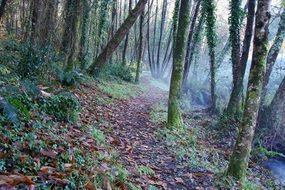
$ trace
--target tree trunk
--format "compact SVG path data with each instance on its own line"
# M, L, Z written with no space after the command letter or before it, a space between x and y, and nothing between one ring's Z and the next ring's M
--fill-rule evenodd
M276 135L276 139L279 139L279 142L282 143L284 139L285 117L285 77L284 77L270 105L269 104L269 109L268 109L270 113L265 113L269 115L269 122L267 126L266 126L270 131L271 134Z
M113 38L111 39L101 53L96 59L90 67L89 73L90 72L91 74L95 74L97 69L102 69L102 68L106 63L111 56L114 51L116 50L120 43L128 32L135 22L137 18L143 11L147 2L147 0L140 0L137 4L135 8L132 10L127 18L117 31Z
M257 8L255 29L253 57L251 66L246 99L242 122L240 128L240 132L228 167L227 174L235 177L240 180L244 180L246 176L246 172L248 165L251 149L253 137L255 132L255 126L259 108L262 85L266 62L265 62L268 51L268 35L269 31L268 29L270 16L269 13L270 0L258 0L258 4Z
M88 7L90 6L87 0L82 0L81 17L82 15L81 22L81 35L79 47L78 61L79 61L81 65L81 69L84 71L85 70L87 66L87 62L86 58L88 50L88 45L87 47L88 41L89 25L88 21L89 22L90 13L91 9Z
M266 71L263 84L263 89L261 99L261 108L263 107L265 103L265 99L267 94L267 86L269 82L270 77L275 63L281 48L284 41L285 35L285 10L283 10L283 12L281 15L281 16L277 33L272 46L271 47L268 54L266 66Z
M165 25L166 16L167 8L167 4L168 4L167 0L163 0L163 6L162 10L161 21L159 37L158 45L157 56L158 75L158 77L162 77L163 76L162 69L162 65L160 61L160 55L162 43L162 39Z
M211 108L212 113L216 113L217 112L216 103L217 98L216 93L216 44L217 44L216 40L217 38L215 29L216 25L215 6L215 2L212 0L203 0L202 6L202 10L205 15L206 27L206 34L209 52L210 61L211 81L211 90L210 88L211 94L211 101L212 99L210 110Z
M181 4L179 12L179 17L176 42L174 43L173 56L173 67L171 79L169 96L168 105L168 126L171 127L180 127L183 123L183 122L180 109L180 100L182 83L183 71L184 61L186 52L187 38L187 32L190 22L190 8L191 2L188 0L181 0Z
M129 31L126 35L126 37L123 51L122 58L122 65L125 66L126 66L126 55L128 46L129 38ZM132 0L129 0L129 14L130 14L132 7Z
M143 30L144 14L144 10L141 14L140 19L140 31L139 40L138 55L137 64L136 73L135 82L139 83L140 72L142 60L143 54Z
M33 0L31 6L32 10L31 23L31 32L30 37L31 43L34 43L35 41L36 36L36 32L39 16L38 7L39 9L39 1L37 0Z
M253 32L253 27L255 14L256 0L252 0L248 2L248 4L247 25L246 26L245 35L243 43L243 49L241 57L239 63L240 65L235 68L240 70L235 72L236 73L234 77L234 86L231 95L229 103L227 109L227 114L230 116L235 116L240 117L242 114L242 105L243 85L243 81L246 69L248 58L251 43ZM237 27L232 26L236 29ZM236 46L232 49L237 48Z
M2 17L3 17L6 5L8 0L2 0L1 4L0 5L0 22Z
M65 75L64 82L69 85L73 83L75 81L69 81L69 72L73 71L74 67L74 57L75 51L77 35L77 27L78 19L80 4L80 0L67 0L66 4L65 5L65 23L62 44L62 50L64 54L65 58Z
M188 77L189 75L191 63L192 60L190 60L191 56L191 52L194 51L193 46L193 39L195 28L195 27L199 13L201 2L201 0L199 0L196 5L194 14L191 22L189 34L188 39L187 49L184 66L183 81L182 85L183 89L185 89L187 82Z
M243 81L241 77L241 73L240 46L240 24L241 26L240 20L241 22L240 15L240 10L241 0L231 0L230 6L231 8L231 15L229 20L230 22L230 30L231 52L232 69L233 75L233 88L231 93L230 100L227 107L227 111L226 111L228 116L233 117L240 116L241 110L241 104L242 92L240 88L238 88L242 85Z

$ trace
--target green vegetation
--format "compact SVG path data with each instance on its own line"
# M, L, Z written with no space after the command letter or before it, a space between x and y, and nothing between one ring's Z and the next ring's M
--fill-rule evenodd
M65 93L61 93L63 94L53 95L55 96L50 97L46 100L44 102L42 106L42 110L46 113L53 116L59 121L66 121L75 122L77 121L79 116L78 116L80 109L80 104L77 99L73 95Z

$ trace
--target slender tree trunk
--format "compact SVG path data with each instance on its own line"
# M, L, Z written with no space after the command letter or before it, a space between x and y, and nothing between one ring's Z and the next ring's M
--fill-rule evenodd
M248 2L248 7L247 22L243 44L243 49L241 57L239 63L240 65L235 68L240 70L235 72L234 86L231 95L227 110L229 115L232 116L241 116L242 112L242 106L243 86L243 81L246 69L248 58L253 32L253 27L255 14L256 0L252 0ZM232 49L236 48L238 47L232 47L234 48Z
M266 71L263 84L263 89L261 99L261 108L263 107L265 103L265 99L267 94L267 88L269 81L273 68L285 38L285 10L283 10L283 12L281 15L281 16L277 33L273 43L269 51L267 59L266 67Z
M217 40L216 31L216 21L215 8L215 4L214 0L203 0L202 5L202 10L206 17L205 16L206 26L206 34L209 52L210 63L211 79L211 90L210 88L211 94L211 101L212 99L211 105L211 109L212 113L216 113L217 112L216 103L217 99L216 92L216 43L217 45L216 38Z
M155 78L158 78L158 65L156 60L155 62L155 55L156 37L157 25L158 9L158 0L156 1L157 5L156 3L155 16L154 25L153 36L152 51L152 62L154 66L155 74Z
M140 72L142 60L143 54L143 31L144 15L144 10L141 14L140 19L140 28L139 26L140 30L139 40L138 55L137 64L136 73L135 82L139 82Z
M179 12L179 17L176 42L174 43L173 54L173 68L171 77L169 97L168 104L168 127L180 127L183 123L180 108L180 101L182 82L183 72L183 68L186 51L187 39L187 31L189 27L190 21L190 11L191 1L187 0L181 0L181 4Z
M168 4L167 0L163 0L163 6L162 10L161 21L159 37L158 45L157 56L158 77L162 77L163 76L162 69L162 64L160 62L160 55L162 43L162 39L165 25L166 14L167 10L167 4Z
M132 10L127 18L117 31L113 38L111 39L101 53L96 59L90 67L89 73L95 74L97 69L102 69L102 68L106 63L109 59L114 51L116 50L120 43L128 32L135 22L137 18L142 12L144 9L147 2L147 0L140 0L137 4L135 8Z
M32 10L31 25L31 30L30 39L33 44L35 41L36 36L36 32L39 16L38 7L39 9L39 1L37 0L33 0L31 6Z
M257 8L255 29L254 42L253 58L251 66L246 99L242 122L241 124L240 131L233 153L231 157L227 172L227 174L235 177L240 180L244 180L246 176L246 172L248 165L251 149L253 137L254 137L256 121L258 113L260 102L260 98L262 89L262 85L266 62L266 58L268 51L268 38L269 28L268 30L270 16L269 13L270 0L258 0L258 4Z
M191 22L189 34L188 39L187 49L184 66L183 81L183 85L182 83L183 90L186 86L187 80L189 75L191 62L190 58L192 58L191 56L191 52L194 51L193 46L193 39L195 28L195 27L199 13L201 2L201 0L198 0L197 4L196 5L193 17Z
M240 46L240 14L240 10L241 0L231 0L231 15L229 21L230 19L230 29L231 51L231 59L232 63L233 79L233 88L231 93L230 100L227 107L227 115L231 117L239 117L241 112L241 106L242 92L240 88L238 88L242 85L243 81L241 77L241 73Z
M129 31L126 35L124 47L122 57L122 62L123 66L126 66L126 55L128 46L129 38ZM132 7L132 0L129 0L129 14L130 14Z

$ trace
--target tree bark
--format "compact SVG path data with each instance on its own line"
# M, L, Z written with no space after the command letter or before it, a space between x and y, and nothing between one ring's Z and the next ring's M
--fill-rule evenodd
M142 60L143 54L143 30L144 14L144 10L141 14L140 19L140 24L139 28L140 32L139 39L138 56L137 63L136 73L135 82L139 83L140 72Z
M1 4L0 5L0 22L2 17L3 17L6 5L8 0L2 0Z
M126 35L124 47L122 57L122 62L123 66L126 66L126 55L128 46L129 38L129 31ZM132 0L129 0L129 14L130 14L132 7Z
M189 60L194 56L191 56L191 52L194 51L193 44L194 46L193 38L197 20L199 13L201 2L201 0L198 0L197 4L196 5L194 14L190 25L190 29L188 39L187 49L184 66L183 81L182 85L183 89L185 89L187 82L188 77L189 75L191 63L192 60Z
M263 84L263 89L261 99L261 108L263 107L265 103L265 99L267 94L267 88L269 81L273 68L285 38L285 10L283 10L283 12L281 15L281 16L277 33L273 43L269 51L267 59L266 67L266 71Z
M216 113L217 111L216 103L217 99L216 90L216 48L217 41L215 40L217 39L215 27L216 27L215 3L213 0L204 0L202 3L202 11L205 15L206 31L207 42L209 51L210 62L211 80L211 89L210 87L211 95L211 105L210 109L212 113Z
M74 57L76 45L77 35L77 27L78 19L80 4L80 0L68 0L65 5L65 17L64 30L62 44L62 50L64 54L65 58L65 72L66 74L63 82L64 82L68 85L73 83L74 82L68 80L69 76L66 76L70 74L69 72L73 71L74 67Z
M242 112L242 106L243 86L243 81L246 69L248 58L251 42L253 33L253 29L255 14L256 0L252 0L248 2L248 7L247 22L243 44L243 48L241 57L238 63L239 65L234 69L239 69L235 72L234 77L234 84L229 103L227 109L227 114L230 116L241 116ZM237 47L233 47L233 49L235 48L239 48ZM237 27L232 26L236 29Z
M162 77L163 76L162 69L162 65L160 61L160 55L162 43L162 39L165 25L166 14L167 10L167 4L168 4L167 0L163 0L163 6L162 10L161 21L159 37L158 45L157 56L157 61L158 73L158 77Z
M95 74L97 69L99 70L103 68L103 67L109 59L114 51L116 50L120 43L128 32L135 22L137 18L143 11L147 2L147 0L140 0L137 4L135 8L132 10L127 18L117 31L113 38L111 39L101 53L95 60L91 66L90 65L89 71L91 74Z
M230 22L230 30L231 52L232 69L233 75L233 88L231 93L230 100L227 107L227 111L226 111L228 116L233 117L240 116L241 110L240 103L242 95L241 89L239 89L240 83L242 84L241 72L240 47L240 24L241 26L240 19L240 10L241 0L231 0L230 6L231 8L231 15L229 20Z
M266 58L268 51L268 38L269 28L268 30L270 16L269 13L270 0L258 0L258 4L257 8L255 29L254 42L253 58L251 66L246 99L242 122L240 128L240 132L232 155L230 161L227 172L227 174L236 178L240 180L245 180L251 149L253 137L255 132L255 128L260 102L260 98L262 89L262 85L265 69L266 62Z
M183 71L184 61L186 52L187 38L187 31L189 27L190 21L190 8L191 2L188 0L181 0L181 4L179 12L179 17L176 42L174 43L173 56L173 67L171 79L169 96L168 105L168 126L171 127L180 127L183 123L183 122L180 109L180 100L182 83Z

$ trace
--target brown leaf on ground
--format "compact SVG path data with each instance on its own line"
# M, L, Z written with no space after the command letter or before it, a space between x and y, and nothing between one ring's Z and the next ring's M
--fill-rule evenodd
M91 190L97 190L95 186L94 186L92 182L88 181L84 186L86 189Z
M57 169L49 166L45 166L41 168L40 171L44 174L51 174L55 172L56 170Z
M58 153L54 151L50 151L42 150L40 151L43 156L49 157L55 159Z

